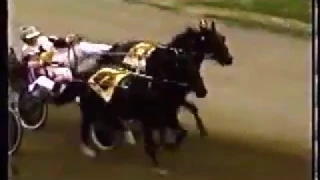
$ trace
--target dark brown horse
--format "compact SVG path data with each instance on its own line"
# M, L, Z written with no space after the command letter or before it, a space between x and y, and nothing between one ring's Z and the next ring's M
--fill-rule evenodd
M205 20L200 20L198 28L188 27L181 33L173 37L171 42L165 45L153 43L151 45L156 44L155 48L162 48L169 49L174 52L178 56L182 57L186 56L192 59L199 72L203 61L206 57L217 62L222 66L232 65L233 59L226 44L226 37L221 34L217 29L214 20L210 24ZM177 92L174 86L173 89L167 91L170 100L172 98L174 103L167 103L171 104L177 113L179 107L183 106L193 113L196 120L197 126L200 131L201 136L206 136L207 132L200 116L199 117L198 109L194 103L186 100L186 96L189 91L179 87ZM101 62L105 64L119 64L129 69L132 68L123 62L125 57L129 51L138 44L145 41L131 41L126 43L121 43L115 44L108 54L102 58ZM157 76L158 70L157 64L152 62L157 60L153 58L153 53L151 56L146 58L146 64L145 71L146 75ZM178 126L178 122L177 120L174 126Z
M215 60L222 66L230 65L234 62L225 43L225 37L218 32L213 21L210 26L206 21L201 21L198 29L192 28L188 28L183 32L174 37L171 43L164 45L156 45L150 56L146 57L145 75L154 78L150 81L140 77L131 79L126 86L130 88L127 91L120 88L118 91L120 95L115 94L112 103L107 103L107 107L94 112L104 112L104 119L108 119L109 127L111 127L121 119L136 119L142 122L147 154L153 159L154 165L159 165L155 155L157 148L153 141L151 133L152 129L164 130L164 127L174 129L176 133L176 144L180 144L182 140L185 136L186 132L180 125L177 117L177 113L180 106L185 105L197 114L197 108L193 104L186 101L186 97L190 92L194 91L198 97L204 97L207 92L200 74L200 67L206 55ZM131 41L126 43L116 44L106 56L102 57L101 62L106 65L119 65L134 70L135 69L123 62L126 56L133 48L141 43L145 43L145 41ZM194 81L190 81L191 75L185 72L192 71L200 80ZM200 130L205 131L202 122L200 122ZM203 87L196 91L193 87ZM187 63L182 67L181 62ZM85 102L83 105L92 103ZM83 126L88 128L88 124ZM84 101L90 101L90 99Z

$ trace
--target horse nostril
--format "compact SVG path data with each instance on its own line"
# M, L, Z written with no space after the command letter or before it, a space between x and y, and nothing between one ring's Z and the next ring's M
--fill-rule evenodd
M233 61L233 57L231 56L228 58L230 63L234 62Z

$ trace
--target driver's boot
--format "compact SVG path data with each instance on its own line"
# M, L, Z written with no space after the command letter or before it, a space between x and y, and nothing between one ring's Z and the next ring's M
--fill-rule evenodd
M52 93L48 89L37 84L34 89L31 93L32 96L37 98L42 101L45 102L52 96Z
M55 83L53 87L52 91L55 97L56 96L57 96L63 93L67 86L66 84L60 83Z

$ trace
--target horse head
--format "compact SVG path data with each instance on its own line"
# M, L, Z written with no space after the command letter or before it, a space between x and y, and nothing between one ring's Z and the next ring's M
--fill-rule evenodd
M173 83L179 86L173 86L178 88L177 90L182 88L186 92L191 91L195 92L195 93L198 98L204 98L207 94L207 90L204 83L203 79L199 70L195 64L195 61L189 56L176 56L176 52L175 52L170 49L162 49L162 51L167 51L166 55L159 55L159 59L158 64L154 64L153 72L155 76L159 78L168 80L168 83ZM173 92L175 88L173 88L172 91Z
M198 28L187 27L184 32L175 36L170 44L171 46L183 49L187 52L195 53L199 64L200 66L206 54L211 59L216 61L223 66L228 65L232 65L233 61L233 58L229 51L229 49L226 43L226 37L220 33L217 29L214 21L212 21L210 25L206 20L202 19L199 23Z

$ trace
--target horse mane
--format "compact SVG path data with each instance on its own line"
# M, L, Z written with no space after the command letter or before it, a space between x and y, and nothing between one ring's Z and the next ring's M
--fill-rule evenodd
M113 52L115 52L121 48L121 51L125 51L130 49L132 46L133 45L137 43L138 42L140 41L137 40L128 40L124 42L116 42L112 43L112 48L108 51Z
M167 44L170 46L175 47L179 47L185 45L184 43L188 38L186 37L193 37L196 33L197 35L197 30L189 26L184 30L184 31L178 34L173 37L170 43Z

